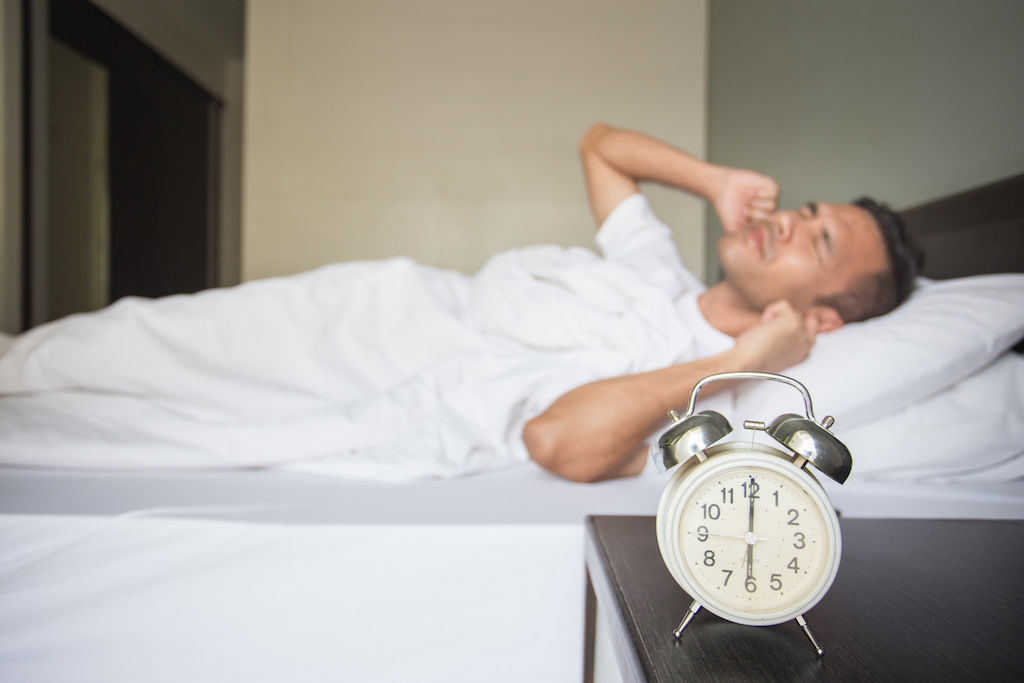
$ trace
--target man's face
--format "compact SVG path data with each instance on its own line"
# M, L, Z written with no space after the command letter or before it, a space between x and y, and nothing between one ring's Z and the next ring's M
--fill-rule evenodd
M885 248L878 226L867 211L854 205L811 202L799 209L775 212L768 220L750 225L740 231L724 235L719 241L718 250L726 280L752 308L759 310L778 299L786 299L800 310L806 311L818 299L845 291L862 276L881 271L887 267Z

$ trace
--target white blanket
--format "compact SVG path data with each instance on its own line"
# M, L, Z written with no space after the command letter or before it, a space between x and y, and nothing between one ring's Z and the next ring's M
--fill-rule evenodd
M310 471L382 480L454 475L509 465L527 458L519 435L525 422L570 388L599 378L661 367L695 356L721 340L705 330L694 301L700 285L679 264L666 229L646 219L646 202L603 227L599 239L605 256L586 249L548 246L510 251L496 256L474 277L430 268L402 259L334 265L303 274L158 300L126 299L98 313L72 316L21 335L0 362L0 463L35 466L136 469L196 469L290 464Z

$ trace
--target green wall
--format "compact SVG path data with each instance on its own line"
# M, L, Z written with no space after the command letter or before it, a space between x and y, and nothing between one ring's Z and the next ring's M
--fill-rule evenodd
M774 176L782 186L782 206L796 206L807 200L846 201L862 194L870 194L899 208L1024 171L1024 3L1019 0L770 0L710 0L708 157L716 162L756 169ZM708 265L715 263L714 242L721 229L713 217L709 218Z

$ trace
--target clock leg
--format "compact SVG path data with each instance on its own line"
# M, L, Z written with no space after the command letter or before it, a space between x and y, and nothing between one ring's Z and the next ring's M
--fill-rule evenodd
M801 615L796 617L796 621L801 627L809 639L816 652L819 657L823 656L824 651L817 642L808 625L805 619Z
M683 631L692 619L694 615L698 612L701 607L698 601L693 601L688 610L685 616L677 628L674 632L674 636L678 639L681 635Z

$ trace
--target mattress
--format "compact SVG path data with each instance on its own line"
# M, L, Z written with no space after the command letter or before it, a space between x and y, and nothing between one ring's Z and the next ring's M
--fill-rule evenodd
M584 616L583 521L587 514L654 515L666 475L650 472L638 478L593 484L573 484L529 465L460 479L388 484L323 478L285 471L259 470L154 475L0 468L0 680L35 681L369 681L568 681L582 677ZM933 517L1024 518L1024 485L1018 481L950 484L890 481L854 481L846 486L828 486L835 505L848 517Z
M316 524L581 524L586 514L656 515L658 501L668 476L651 470L639 477L589 484L574 483L551 475L531 464L457 479L391 483L327 478L287 471L262 469L197 473L115 473L0 467L0 514L82 515L116 515L146 509L163 509L167 515L235 519L257 522ZM956 482L853 478L843 487L824 478L822 482L841 515L852 517L1024 519L1024 480Z

